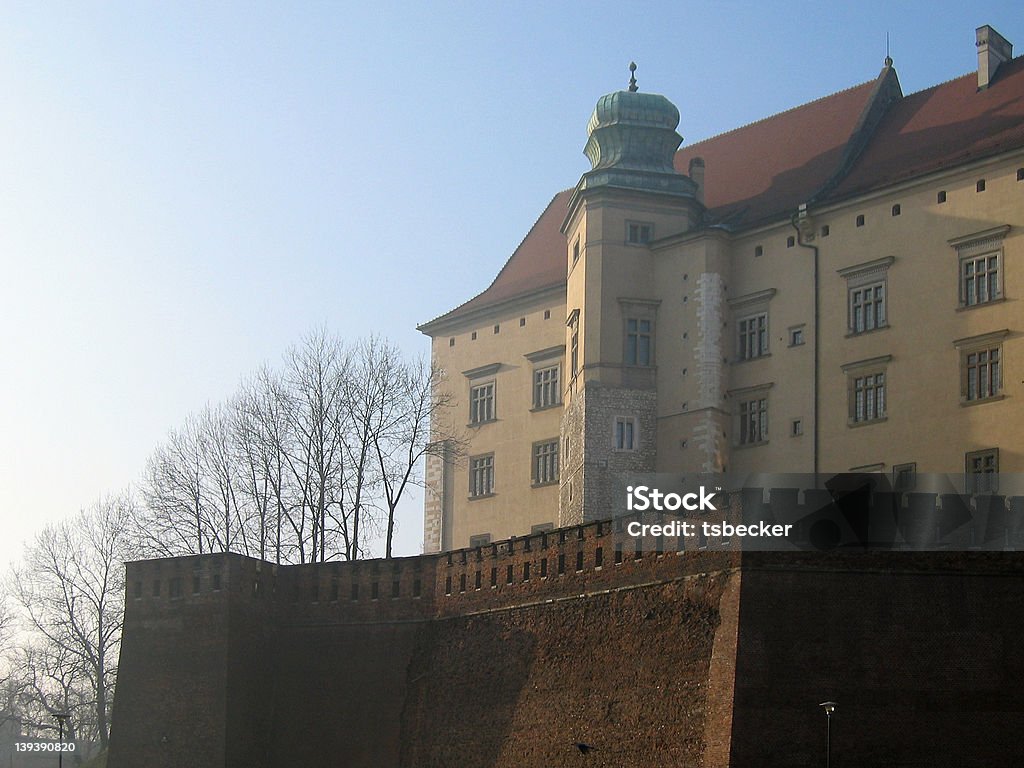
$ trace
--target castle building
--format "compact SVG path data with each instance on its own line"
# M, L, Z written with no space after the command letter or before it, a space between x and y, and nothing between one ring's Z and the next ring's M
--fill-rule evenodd
M890 58L875 79L682 149L677 108L665 97L630 88L600 97L589 123L585 153L592 166L573 189L557 193L487 290L419 328L432 339L432 360L446 371L452 423L435 425L437 437L465 434L463 447L451 442L427 463L425 551L443 551L611 516L610 475L634 472L880 472L902 488L912 487L917 472L955 473L970 491L991 491L999 473L1024 472L1022 389L1024 376L1024 57L1012 58L1012 45L989 26L977 29L978 71L905 96Z

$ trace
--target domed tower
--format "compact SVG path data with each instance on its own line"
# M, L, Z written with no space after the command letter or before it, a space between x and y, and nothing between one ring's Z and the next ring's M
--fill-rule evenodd
M638 91L632 62L629 88L600 97L591 117L584 152L592 166L581 178L574 191L562 229L567 239L567 281L566 390L562 430L560 524L567 525L611 515L615 475L655 471L657 424L657 368L659 293L654 269L658 243L698 227L705 209L698 198L698 184L675 170L673 160L682 138L676 131L680 111L664 96Z

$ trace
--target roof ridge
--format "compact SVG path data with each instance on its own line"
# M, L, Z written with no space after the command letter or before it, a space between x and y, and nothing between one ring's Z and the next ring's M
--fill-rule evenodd
M752 126L757 125L837 96L875 83L877 78L871 79L826 95L813 100L741 125L734 128L705 138L693 143L684 146L677 150L677 154L698 146L705 143L737 132Z

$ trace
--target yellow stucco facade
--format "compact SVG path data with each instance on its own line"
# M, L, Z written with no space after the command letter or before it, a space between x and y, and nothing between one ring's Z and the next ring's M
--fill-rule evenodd
M904 97L889 59L877 80L677 152L676 110L664 97L621 91L599 101L586 152L594 165L572 192L558 195L487 292L420 328L432 338L432 359L445 370L453 423L435 424L435 436L452 450L427 462L425 550L453 549L530 532L535 526L571 524L605 514L603 477L612 472L831 473L853 471L883 472L899 484L919 473L1024 472L1024 304L1024 136L1012 127L1024 118L1024 59L996 61L982 44L979 28L979 73ZM773 131L794 141L757 177L760 154Z

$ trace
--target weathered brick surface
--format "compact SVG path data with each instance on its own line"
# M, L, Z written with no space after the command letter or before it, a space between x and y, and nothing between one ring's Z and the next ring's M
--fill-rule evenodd
M128 601L110 756L111 768L330 765L546 768L578 763L577 740L598 747L585 758L590 765L768 766L817 765L824 759L824 716L817 705L828 698L841 703L834 724L834 766L1010 766L1021 753L1015 735L1024 723L1024 658L1015 651L1024 630L1024 559L1012 552L757 553L638 550L634 541L604 521L469 550L398 560L279 568L231 554L129 564Z

